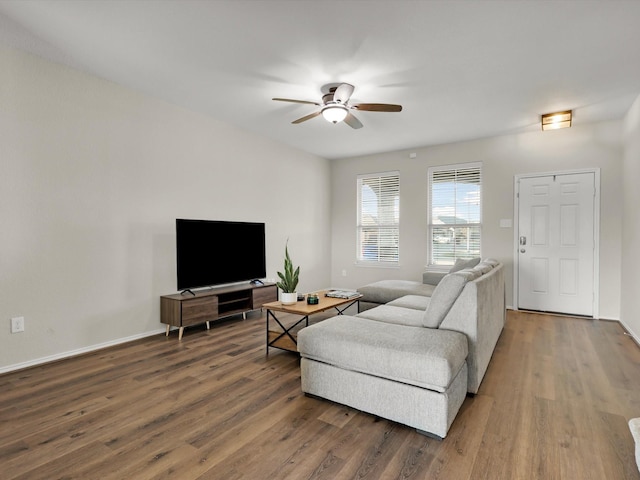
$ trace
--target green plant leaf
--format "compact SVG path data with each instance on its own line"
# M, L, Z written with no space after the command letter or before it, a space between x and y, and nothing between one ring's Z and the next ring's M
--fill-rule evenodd
M298 284L300 268L299 265L294 271L293 263L291 260L288 249L288 239L285 248L284 269L284 273L277 271L278 277L282 280L276 284L284 293L295 293Z

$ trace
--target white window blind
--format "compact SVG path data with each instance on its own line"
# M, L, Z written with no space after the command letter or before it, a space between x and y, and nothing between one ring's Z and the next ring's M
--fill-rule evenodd
M482 176L480 163L471 163L430 168L428 172L428 209L429 239L428 243L430 247L429 258L429 264L433 266L444 266L453 265L458 258L467 258L481 256L481 210Z
M374 174L359 175L357 179L358 212L357 221L357 263L393 264L397 265L399 260L399 198L400 192L399 171Z

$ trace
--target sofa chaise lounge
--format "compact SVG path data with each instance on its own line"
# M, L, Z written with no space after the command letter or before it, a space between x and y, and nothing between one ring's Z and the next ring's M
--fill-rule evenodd
M504 286L503 265L488 258L476 266L447 274L434 288L431 296L419 295L406 295L353 316L337 316L300 330L298 337L298 347L301 357L302 390L308 394L330 400L413 427L422 432L440 438L445 437L467 393L477 393L504 325Z

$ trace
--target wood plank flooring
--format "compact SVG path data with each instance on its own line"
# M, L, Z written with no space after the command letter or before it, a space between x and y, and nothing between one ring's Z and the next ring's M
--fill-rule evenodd
M221 323L187 329L181 343L176 334L159 335L85 355L0 376L0 479L13 479L194 479L551 479L640 479L635 463L633 442L627 426L628 419L640 415L640 349L617 323L509 311L507 322L478 395L466 399L446 439L439 441L420 435L410 428L319 399L304 396L300 389L298 355L273 349L265 355L265 316L253 311L245 321L240 317Z

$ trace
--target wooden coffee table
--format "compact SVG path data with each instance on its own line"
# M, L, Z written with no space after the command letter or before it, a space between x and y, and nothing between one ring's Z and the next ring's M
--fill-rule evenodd
M330 290L325 290L312 293L317 293L320 303L313 305L306 304L306 298L292 305L283 305L280 301L265 303L262 307L267 309L266 333L267 347L267 355L270 347L272 347L294 352L297 352L297 340L296 335L292 330L304 321L307 327L309 323L309 316L314 314L323 312L334 308L338 315L342 315L345 310L354 304L358 304L359 311L359 301L362 295L349 298L338 298L326 297L325 294ZM283 323L276 315L276 312L285 313L300 316L295 322L287 327ZM270 330L270 322L272 318L279 327L279 330Z

